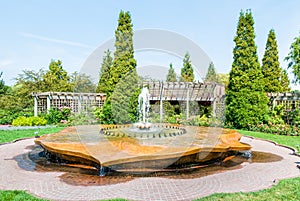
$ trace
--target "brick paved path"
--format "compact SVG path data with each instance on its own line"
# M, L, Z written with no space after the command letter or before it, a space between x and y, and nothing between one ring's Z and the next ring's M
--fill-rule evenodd
M36 196L54 200L89 200L117 198L125 198L131 200L191 200L219 192L243 192L254 191L269 187L273 185L275 180L300 176L300 171L296 166L300 161L300 157L291 155L292 151L284 147L276 146L272 143L254 139L242 137L242 141L251 144L253 151L260 151L273 153L283 157L283 160L270 163L244 163L242 168L194 179L170 179L155 177L139 178L123 183L104 186L73 186L60 181L59 176L64 173L58 172L43 172L29 171L34 168L32 164L25 164L27 170L19 167L14 157L29 151L26 147L34 144L33 139L22 140L12 144L8 144L0 146L0 189L11 190L26 190Z

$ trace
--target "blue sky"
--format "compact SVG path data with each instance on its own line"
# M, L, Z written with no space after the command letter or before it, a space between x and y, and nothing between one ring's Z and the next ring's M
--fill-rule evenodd
M293 41L294 37L299 36L300 26L300 1L296 0L283 1L279 0L228 0L224 1L220 0L192 0L188 1L170 0L133 1L75 0L71 1L63 0L30 0L24 1L20 0L1 1L0 7L0 21L2 29L0 40L0 71L2 71L5 82L10 85L14 83L14 78L25 69L39 70L42 66L46 70L51 59L58 59L62 60L64 68L69 72L79 71L87 57L100 45L115 35L114 31L117 25L118 14L120 10L130 11L135 30L150 28L169 30L183 35L197 43L209 56L213 61L218 72L225 73L230 71L232 60L232 50L234 46L233 40L239 15L241 10L251 9L255 20L256 43L260 61L263 55L267 36L270 29L275 29L278 42L281 66L285 68L287 64L283 60L288 53L290 45ZM180 68L180 60L166 56L164 60L143 54L136 56L138 63L143 64L151 62L166 66L171 62L175 63L175 67Z

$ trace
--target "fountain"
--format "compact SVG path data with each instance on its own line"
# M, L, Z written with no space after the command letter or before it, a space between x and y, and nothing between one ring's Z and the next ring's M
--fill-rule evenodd
M150 95L148 89L149 88L142 88L142 90L138 98L138 106L139 122L136 124L135 125L136 127L143 130L144 129L149 129L151 125L148 121L149 116L150 104Z
M242 135L233 130L218 128L176 125L172 124L151 124L149 121L149 113L150 107L149 98L150 96L147 88L143 88L138 99L139 123L120 125L94 125L80 126L68 128L59 133L42 136L34 141L35 143L42 146L45 150L46 156L49 160L69 162L93 166L97 168L100 176L104 176L110 171L114 171L132 173L141 173L165 171L172 171L184 168L192 168L196 166L223 161L242 152L248 151L252 148L247 144L239 142Z

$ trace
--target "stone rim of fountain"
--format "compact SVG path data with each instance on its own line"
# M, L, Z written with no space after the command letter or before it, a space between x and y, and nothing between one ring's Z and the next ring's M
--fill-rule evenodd
M134 124L125 124L123 125L106 125L101 127L100 130L100 135L111 138L125 137L139 139L143 139L164 138L170 138L186 134L187 132L185 128L181 126L172 124L151 124L150 127L146 128L142 128L138 127L140 125Z

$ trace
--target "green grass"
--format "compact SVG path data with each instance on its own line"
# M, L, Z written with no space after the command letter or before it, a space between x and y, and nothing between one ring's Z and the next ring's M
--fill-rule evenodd
M273 141L279 144L288 146L296 149L299 154L300 152L300 136L293 136L277 135L265 133L248 131L240 130L238 130L242 135L247 136L252 136L252 137L264 139Z
M295 201L300 200L300 178L294 178L292 179L288 179L280 181L279 181L278 185L275 186L269 189L266 189L255 192L247 193L222 193L214 194L210 196L196 200L199 201L233 201L237 200L246 201Z
M48 128L32 129L14 130L0 130L0 143L9 142L11 142L17 139L31 137L33 137L37 135L41 135L45 134L56 133L62 130L64 128L62 127L50 127Z
M29 194L24 191L10 190L6 191L0 191L0 200L7 201L50 201L46 199L43 199L37 198ZM126 199L110 199L108 200L102 200L105 201L126 201Z
M11 201L47 201L44 199L37 198L29 194L24 191L10 190L12 191L0 191L0 200Z

